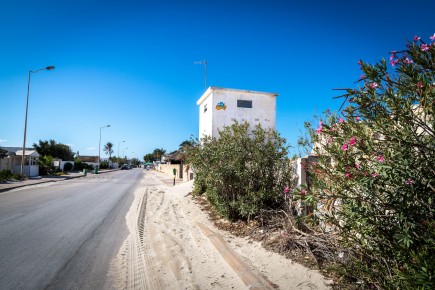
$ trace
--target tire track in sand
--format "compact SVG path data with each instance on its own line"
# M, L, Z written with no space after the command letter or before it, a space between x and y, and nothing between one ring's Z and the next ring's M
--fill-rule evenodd
M185 196L188 192L189 188L182 185L171 187L165 185L152 173L148 173L141 189L135 191L135 197L126 219L130 233L112 264L114 269L111 273L114 288L130 290L135 289L217 289L231 289L235 290L246 289L246 287L235 272L230 268L209 242L196 225L196 218L191 216L190 206L183 206L186 201Z
M158 290L163 289L160 281L155 271L155 262L151 254L151 248L145 236L145 224L147 201L149 188L146 186L145 191L143 187L135 191L133 203L126 217L127 225L130 233L124 242L117 256L111 264L110 276L112 277L114 289L134 290L139 289L154 289Z

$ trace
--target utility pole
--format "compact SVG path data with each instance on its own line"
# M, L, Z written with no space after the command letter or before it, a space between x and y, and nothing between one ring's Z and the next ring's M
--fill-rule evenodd
M195 61L194 64L200 64L204 65L204 92L207 88L207 68L208 62L207 60L204 60L200 61Z

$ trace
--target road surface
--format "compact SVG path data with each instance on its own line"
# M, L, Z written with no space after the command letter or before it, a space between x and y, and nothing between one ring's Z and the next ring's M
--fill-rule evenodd
M0 289L109 289L111 284L107 275L110 264L128 234L128 230L125 221L125 216L133 200L133 193L142 178L142 169L118 171L69 180L51 184L44 184L0 193Z

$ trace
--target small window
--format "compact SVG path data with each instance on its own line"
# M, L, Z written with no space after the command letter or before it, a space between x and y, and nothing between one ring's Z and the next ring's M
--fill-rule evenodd
M203 110L204 114L207 110L207 104L205 104L204 107L204 112Z
M237 107L244 108L252 108L252 100L237 100Z

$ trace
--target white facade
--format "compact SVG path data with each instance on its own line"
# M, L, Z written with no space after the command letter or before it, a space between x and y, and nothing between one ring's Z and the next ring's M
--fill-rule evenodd
M272 93L252 91L213 87L209 87L197 102L199 109L199 137L201 138L206 135L213 137L219 137L219 131L225 126L229 126L236 121L240 123L248 122L251 126L250 130L254 129L255 125L260 124L265 129L276 129L276 99L277 93Z

